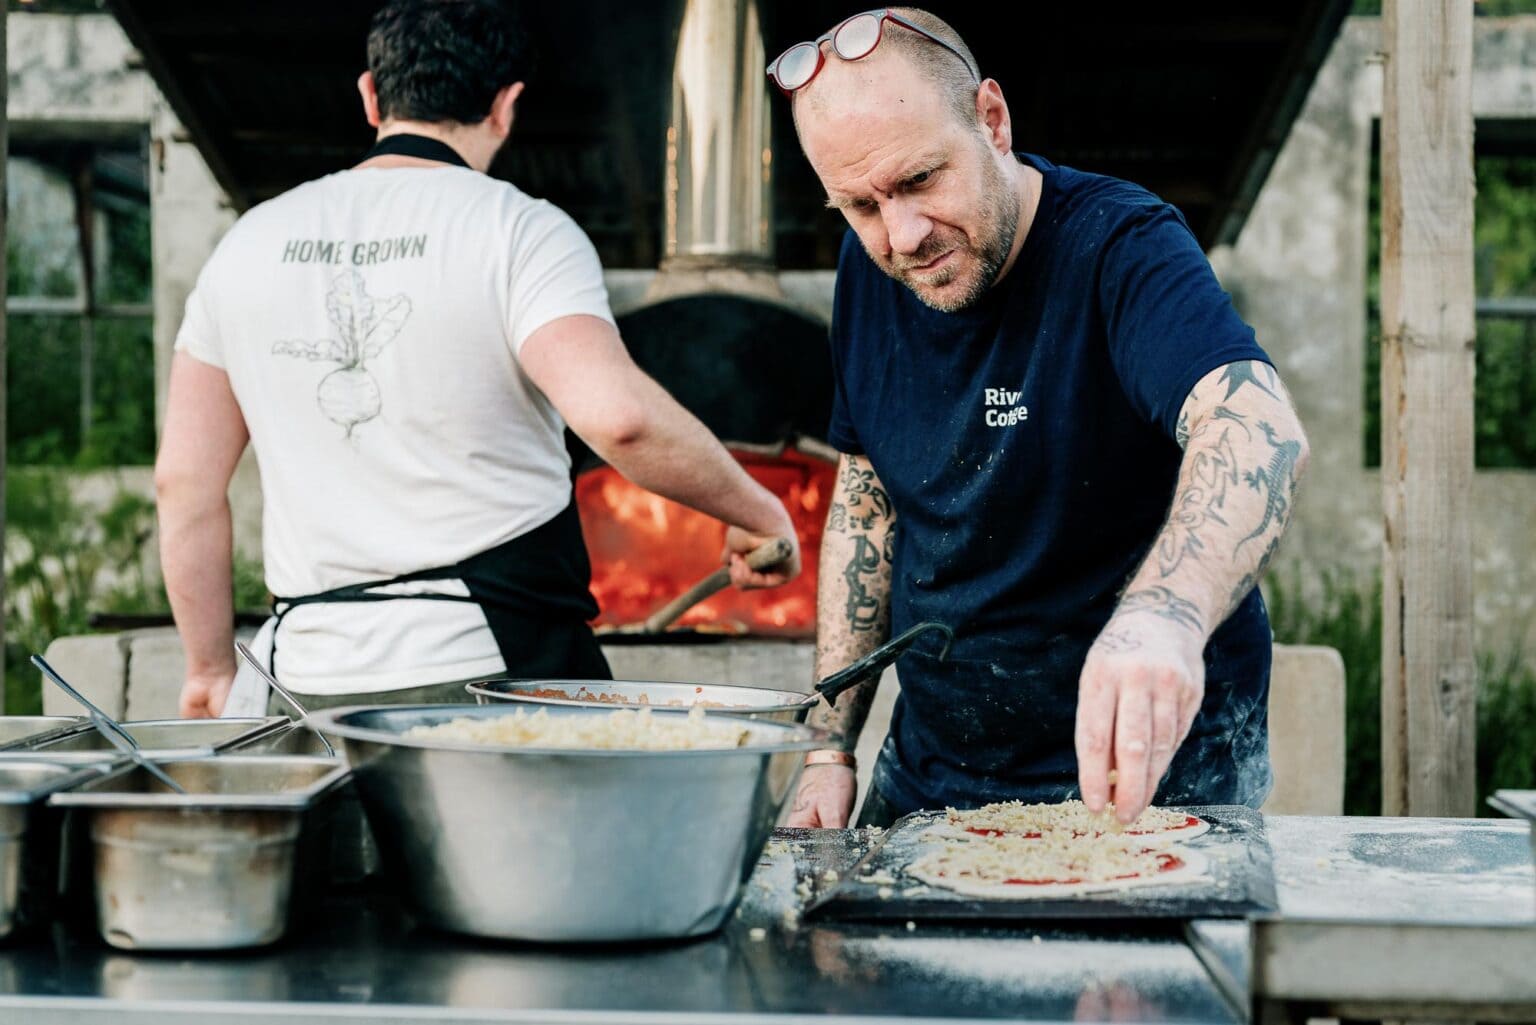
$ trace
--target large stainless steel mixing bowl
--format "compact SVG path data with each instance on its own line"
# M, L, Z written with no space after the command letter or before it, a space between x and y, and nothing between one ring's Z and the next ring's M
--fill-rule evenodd
M699 704L712 710L772 721L791 723L803 722L809 710L821 700L819 695L733 685L705 685L671 682L494 679L466 685L466 689L481 704L503 701L545 705L618 708L673 707L689 708Z
M493 938L544 941L626 941L699 935L717 929L735 905L797 775L802 752L827 743L824 730L741 718L750 745L733 749L648 752L512 748L450 743L402 736L409 728L465 717L489 719L528 712L521 705L340 707L311 714L313 726L342 740L384 861L404 882L409 897L424 919L443 928ZM550 717L612 715L612 709L549 707ZM683 716L683 712L655 710L653 716Z

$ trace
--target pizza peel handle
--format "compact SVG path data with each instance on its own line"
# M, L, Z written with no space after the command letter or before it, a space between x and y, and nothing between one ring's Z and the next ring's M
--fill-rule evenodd
M947 654L954 637L953 630L944 624L930 621L918 624L841 670L826 677L816 684L815 690L827 699L828 705L834 705L837 696L866 679L878 674L895 661L923 634L932 630L940 631L946 639L936 658L942 661Z
M619 633L660 633L691 608L723 589L730 583L730 568L722 567L658 610L642 622L621 627ZM770 570L789 559L793 551L793 545L787 538L775 537L754 549L744 557L749 567L756 571Z

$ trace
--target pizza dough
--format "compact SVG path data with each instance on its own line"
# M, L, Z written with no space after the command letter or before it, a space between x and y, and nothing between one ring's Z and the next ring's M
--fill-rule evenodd
M1062 838L1060 846L1047 840L999 836L955 841L925 855L906 868L907 874L925 883L970 896L1011 900L1057 898L1150 886L1186 883L1205 877L1210 864L1202 854L1188 849L1169 850L1102 842L1101 838L1079 837Z
M915 880L969 896L1011 900L1053 898L1189 882L1208 876L1209 861L1183 843L1207 832L1211 825L1195 815L1153 807L1124 828L1109 813L1094 815L1079 800L1053 804L1025 804L1014 800L967 811L949 809L945 820L920 835L932 849L916 858L904 871Z

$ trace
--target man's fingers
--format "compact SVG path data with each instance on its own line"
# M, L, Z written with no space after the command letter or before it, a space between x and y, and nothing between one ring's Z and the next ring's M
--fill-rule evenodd
M1144 680L1122 682L1119 689L1114 732L1114 755L1118 778L1115 789L1116 817L1123 823L1129 823L1143 810L1149 799L1147 780L1151 762L1152 728L1152 696Z
M1202 704L1203 694L1202 688L1184 687L1179 696L1177 726L1174 742L1175 751L1188 735L1194 721L1198 715Z
M1084 803L1094 812L1101 811L1109 799L1109 772L1116 711L1116 692L1112 682L1102 680L1090 670L1081 681L1076 719L1075 742L1079 771L1079 783Z
M1179 729L1180 719L1182 713L1181 698L1184 689L1174 681L1155 688L1152 712L1152 756L1148 771L1146 796L1149 803L1154 800L1158 786L1170 763L1182 735Z

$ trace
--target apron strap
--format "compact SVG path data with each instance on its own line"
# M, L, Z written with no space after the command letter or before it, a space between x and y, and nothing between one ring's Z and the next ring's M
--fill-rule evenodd
M381 155L399 155L434 161L466 168L471 167L456 150L438 139L411 133L401 133L379 139L364 156L360 163Z
M599 608L589 591L590 567L574 499L560 513L539 527L453 565L419 570L385 579L347 585L307 595L273 598L272 611L275 621L268 670L276 677L276 656L281 622L293 609L306 605L410 600L447 601L476 604L482 609L506 666L512 666L521 656L527 630L519 628L530 619L588 622L598 616ZM381 593L376 589L400 584L438 580L462 580L469 594L419 593Z

